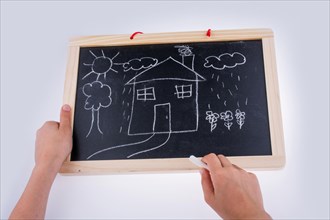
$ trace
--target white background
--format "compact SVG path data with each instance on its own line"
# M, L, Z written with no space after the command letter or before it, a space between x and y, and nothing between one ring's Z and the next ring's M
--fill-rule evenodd
M148 33L218 29L261 28L272 28L274 32L284 128L287 162L285 168L277 171L255 171L259 179L263 194L266 209L275 219L329 219L329 5L329 1L315 2L284 2L238 2L136 2L67 2L63 1L53 2L1 2L1 7L1 218L7 218L26 185L34 163L34 143L36 130L47 120L58 120L62 98L69 37L84 35L130 34L136 31ZM114 175L104 176L57 176L50 195L46 217L54 219L138 218L213 219L219 217L204 203L198 173L183 174Z

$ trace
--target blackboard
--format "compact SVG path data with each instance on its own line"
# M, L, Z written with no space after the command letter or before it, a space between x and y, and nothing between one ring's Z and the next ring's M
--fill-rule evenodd
M76 59L77 75L75 91L73 133L73 148L70 161L91 161L164 159L187 158L191 155L201 157L209 153L223 154L230 157L263 156L273 156L272 140L270 127L263 43L262 39L199 42L181 42L133 45L79 46L79 55Z

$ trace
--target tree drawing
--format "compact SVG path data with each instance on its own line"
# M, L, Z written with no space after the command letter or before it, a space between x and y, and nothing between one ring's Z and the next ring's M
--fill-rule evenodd
M230 110L226 110L228 111L222 112L220 114L220 119L225 121L224 124L227 128L229 131L233 123L231 122L233 119L233 114Z
M98 131L102 134L103 134L102 130L100 129L99 122L99 112L100 108L106 108L110 106L112 101L111 96L111 89L109 85L101 83L100 81L93 81L95 82L85 84L83 87L83 93L87 98L85 101L85 107L84 105L85 110L91 110L92 112L92 118L90 128L88 133L85 138L87 138L91 132L94 125L94 121L95 115L96 113L96 123Z
M217 126L217 123L216 123L219 117L220 117L218 113L214 113L211 111L207 111L206 114L207 115L205 119L208 120L211 125L211 131L210 129L211 133Z
M245 112L240 111L240 109L236 109L235 114L237 125L238 123L240 130L242 126L243 126L245 118Z

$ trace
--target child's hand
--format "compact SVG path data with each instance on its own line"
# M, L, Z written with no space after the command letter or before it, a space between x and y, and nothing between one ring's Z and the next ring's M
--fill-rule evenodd
M230 163L228 159L222 155L217 156L214 154L210 154L201 159L209 166L210 172L204 169L201 171L202 179L202 185L205 199L208 205L210 205L223 219L272 219L264 210L262 196L257 178L254 174L246 172L246 171Z
M72 140L71 117L71 109L69 105L64 105L61 110L60 119L60 123L53 121L45 122L43 126L37 131L35 147L36 147L35 154L35 163L37 168L41 168L54 173L55 174L59 171L63 163L71 151L72 149Z

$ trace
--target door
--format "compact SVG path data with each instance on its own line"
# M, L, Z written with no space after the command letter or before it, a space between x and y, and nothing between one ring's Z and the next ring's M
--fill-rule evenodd
M156 133L169 133L171 130L171 108L170 103L166 103L162 104L158 104L154 106L154 113L153 132Z

